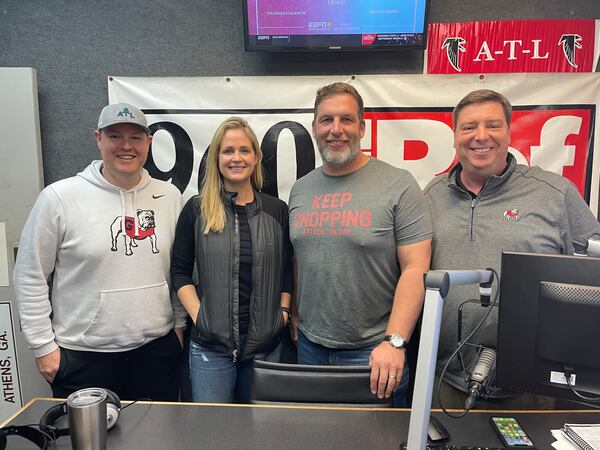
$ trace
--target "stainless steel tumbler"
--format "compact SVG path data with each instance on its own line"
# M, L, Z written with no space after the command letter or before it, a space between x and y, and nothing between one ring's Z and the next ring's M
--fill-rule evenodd
M75 392L67 398L67 403L71 441L74 450L106 450L107 423L107 393L104 389L98 388L87 388Z

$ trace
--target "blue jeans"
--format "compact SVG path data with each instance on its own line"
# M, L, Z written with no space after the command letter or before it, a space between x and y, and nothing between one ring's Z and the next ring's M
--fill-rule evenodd
M249 403L252 380L253 360L233 362L231 355L210 349L191 341L189 353L189 366L193 401L211 403Z
M238 361L234 363L230 355L216 351L190 340L189 361L189 368L193 402L216 403L249 403L253 376L254 360ZM279 362L281 358L282 348L280 344L271 352L266 354L262 353L256 356L268 361ZM246 335L240 337L242 347L245 343Z
M356 349L332 349L312 342L298 329L297 354L298 364L327 365L369 365L369 359L371 351L380 343L378 342ZM393 394L393 407L406 407L406 390L408 386L409 376L409 370L407 365L405 364L399 388Z

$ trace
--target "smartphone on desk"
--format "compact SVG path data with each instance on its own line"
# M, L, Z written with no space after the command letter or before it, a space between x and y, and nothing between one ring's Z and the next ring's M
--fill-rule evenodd
M490 418L490 422L504 444L506 446L510 448L533 448L534 444L514 417L502 417L494 416Z

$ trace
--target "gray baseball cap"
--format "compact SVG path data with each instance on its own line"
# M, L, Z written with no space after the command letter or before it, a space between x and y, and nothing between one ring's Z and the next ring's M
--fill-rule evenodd
M130 104L124 103L119 103L115 104L111 104L104 107L99 116L97 129L100 130L106 127L122 123L129 123L140 126L149 134L150 134L146 118L140 109Z

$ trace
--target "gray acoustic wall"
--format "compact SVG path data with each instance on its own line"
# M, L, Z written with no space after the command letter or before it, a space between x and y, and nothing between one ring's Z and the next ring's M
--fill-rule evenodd
M89 161L98 156L92 140L92 133L99 110L107 101L107 76L189 76L414 73L422 73L423 53L418 51L366 53L291 53L275 54L245 53L244 47L241 0L0 0L0 66L19 67L29 66L37 69L44 173L46 184L71 175L85 167ZM600 18L600 0L430 0L430 22L556 18Z

